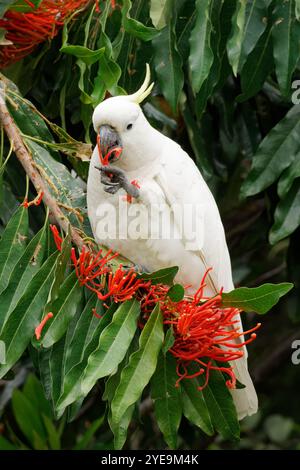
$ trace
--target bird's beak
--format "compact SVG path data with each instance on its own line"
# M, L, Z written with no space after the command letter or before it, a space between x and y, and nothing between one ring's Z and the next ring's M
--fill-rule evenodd
M97 138L99 149L103 157L104 158L109 152L108 162L110 163L116 159L117 152L114 152L113 149L115 148L119 150L119 156L120 154L120 148L122 148L122 144L121 139L118 133L111 126L107 125L102 125L99 130Z

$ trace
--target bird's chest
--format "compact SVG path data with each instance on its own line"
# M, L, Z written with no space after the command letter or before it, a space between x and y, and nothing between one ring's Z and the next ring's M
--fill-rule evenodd
M163 207L164 195L154 176L146 177L141 177L137 174L132 173L129 180L140 188L141 198L138 200L132 198L127 195L124 190L120 190L117 194L111 195L106 193L103 187L100 188L99 197L94 206L92 221L94 235L98 241L116 250L127 254L128 249L131 245L135 251L138 249L138 244L142 250L144 243L157 232L161 219L159 214Z

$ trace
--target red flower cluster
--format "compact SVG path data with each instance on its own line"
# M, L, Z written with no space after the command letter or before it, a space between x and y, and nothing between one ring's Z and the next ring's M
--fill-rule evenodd
M13 9L8 9L2 19L0 19L0 27L7 31L5 39L11 43L0 47L0 68L4 68L28 55L40 44L47 40L52 40L56 35L66 19L77 10L89 4L91 0L43 0L37 9L30 0L24 0L31 9L27 12L20 12ZM98 1L96 0L96 10L99 11ZM115 8L115 1L111 1L112 8Z
M110 249L104 256L101 248L96 254L84 246L77 258L75 248L71 248L71 259L75 269L80 285L85 286L96 294L100 300L106 300L110 298L115 302L123 302L132 298L141 287L149 287L151 283L137 278L137 274L133 268L127 270L120 264L114 273L109 263L118 256L118 253L114 253ZM62 249L62 239L55 225L49 225L57 248L60 252Z
M205 278L210 270L208 270L203 278L199 289L192 298L186 297L181 301L173 302L167 297L168 286L152 286L142 301L142 308L147 315L158 301L160 304L165 324L173 327L174 337L174 343L169 351L177 360L178 387L181 380L205 375L204 383L199 389L205 388L209 380L210 370L218 370L227 374L229 378L226 383L229 388L235 388L236 378L232 367L226 363L240 359L243 355L243 346L253 341L256 337L255 331L260 327L260 323L250 330L243 332L239 330L237 315L241 313L239 309L231 307L222 307L222 292L212 298L205 298L203 294L205 286ZM251 334L249 339L245 341L240 337Z
M71 252L71 258L74 265L77 277L81 285L84 285L96 294L100 300L106 300L110 298L115 302L123 302L130 299L136 294L138 289L150 285L141 279L136 279L137 275L133 269L125 270L121 264L114 273L109 265L112 260L118 256L118 253L112 253L111 249L103 256L101 249L96 255L84 247L77 259L74 247Z
M33 4L29 0L25 0L28 5L32 10L25 12L19 12L12 9L7 10L4 16L0 21L0 28L4 28L7 32L4 38L12 43L0 48L0 67L3 68L21 59L32 52L36 46L48 39L53 39L68 16L81 7L88 3L88 0L43 0L39 7L35 8Z
M125 271L121 264L114 273L109 263L119 254L108 251L104 257L101 250L95 255L84 246L77 259L74 247L71 252L71 256L80 284L95 292L100 300L110 299L115 302L121 302L136 297L141 301L141 308L144 320L148 318L155 305L159 303L162 311L164 324L173 328L174 343L168 351L177 359L177 369L178 379L176 385L177 387L182 379L189 379L204 375L204 383L199 389L205 388L208 383L211 370L217 370L228 375L227 388L236 388L236 379L232 365L228 364L241 358L244 354L243 346L253 341L257 337L255 332L260 326L260 322L251 330L240 332L238 315L242 312L235 307L222 307L222 291L210 299L204 296L205 280L210 270L209 268L205 274L198 290L193 296L186 296L179 302L172 301L168 295L169 286L161 284L152 285L151 282L138 278L136 272L132 269ZM51 227L57 247L60 251L62 240L55 226ZM247 335L251 335L246 341L242 338ZM96 312L92 313L97 316Z

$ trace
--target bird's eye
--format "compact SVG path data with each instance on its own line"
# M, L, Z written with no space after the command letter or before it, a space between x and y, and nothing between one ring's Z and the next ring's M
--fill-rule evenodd
M133 124L131 123L127 125L127 130L130 130L133 126Z

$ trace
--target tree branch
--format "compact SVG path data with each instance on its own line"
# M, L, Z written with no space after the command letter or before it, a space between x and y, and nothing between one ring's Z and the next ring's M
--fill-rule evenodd
M5 98L5 83L0 80L0 121L10 142L12 143L15 154L38 193L41 191L43 192L43 201L48 207L52 216L64 232L67 233L70 226L70 234L73 242L81 249L84 244L84 240L75 228L71 226L69 221L60 208L58 203L55 198L51 195L47 184L37 169L31 156L24 143L19 130L8 110Z

